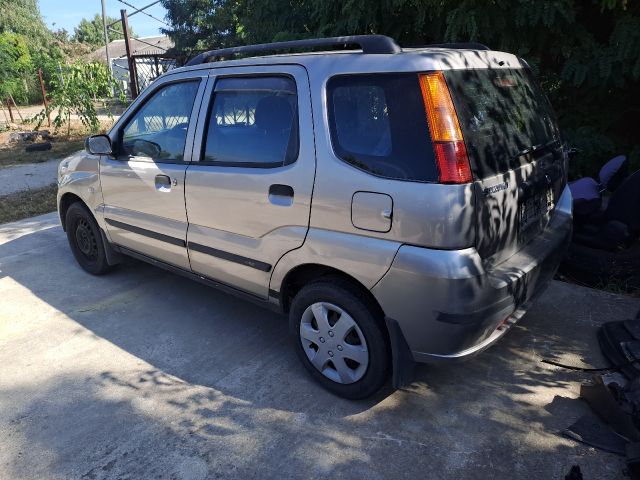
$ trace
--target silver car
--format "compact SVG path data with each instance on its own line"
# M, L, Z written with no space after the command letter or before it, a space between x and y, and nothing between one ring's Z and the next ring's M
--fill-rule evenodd
M207 52L159 78L138 97L107 134L89 137L85 151L63 160L59 168L58 210L73 253L81 267L95 276L107 272L127 254L288 314L293 346L310 374L330 391L347 398L362 398L374 393L391 377L394 388L411 383L414 364L465 359L490 346L518 321L552 278L571 235L571 196L566 185L567 157L552 109L523 59L476 44L447 44L402 49L389 37L371 35L331 38L241 47ZM302 49L307 52L265 56L265 52Z

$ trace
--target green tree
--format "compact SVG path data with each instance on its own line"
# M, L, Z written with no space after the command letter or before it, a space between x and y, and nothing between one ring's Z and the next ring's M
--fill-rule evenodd
M95 45L104 45L104 34L102 16L97 13L92 20L82 18L78 26L74 28L74 34L72 38L75 41ZM123 38L123 31L121 22L118 22L111 27L108 32L109 41L112 41L116 39ZM106 17L107 25L117 22L117 18ZM136 36L130 26L129 29L132 36ZM112 31L115 30L120 33Z
M46 26L43 20L38 7L37 0L0 0L0 33L9 32L21 35L24 37L29 48L32 52L37 50L51 41L51 33Z
M32 68L32 60L27 46L26 39L21 35L9 32L0 33L0 98L4 99L9 96L20 98L24 96L25 92L24 83L25 77Z
M618 0L362 0L357 2L337 0L163 0L171 28L164 31L174 39L177 49L185 52L242 44L308 37L373 33L390 35L403 46L422 45L430 43L475 41L485 43L497 50L509 51L525 58L538 75L559 116L561 127L568 142L585 152L573 167L573 174L592 174L608 157L618 153L630 154L636 166L640 167L640 142L637 131L636 120L640 111L640 7L639 1Z
M237 6L236 2L224 0L162 0L162 4L167 10L167 16L172 28L162 29L163 33L169 35L174 42L176 50L182 52L189 52L213 48L237 45L241 40L241 28L236 14Z
M69 136L71 115L77 115L85 127L94 132L98 130L100 125L95 104L97 99L113 98L115 93L123 102L124 97L118 82L112 77L106 65L100 62L92 62L88 63L80 61L60 68L57 75L52 78L50 86L48 111L56 113L53 119L54 126L57 131L66 124ZM47 108L34 117L38 128L47 116Z

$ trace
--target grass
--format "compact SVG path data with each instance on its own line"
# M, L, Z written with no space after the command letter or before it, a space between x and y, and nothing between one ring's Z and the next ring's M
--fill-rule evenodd
M0 196L0 224L27 218L33 216L51 212L56 210L56 205L57 185L53 184L46 187L18 192L3 196Z
M39 163L54 159L59 159L67 156L84 148L84 139L80 139L64 141L55 139L52 143L52 147L50 150L42 151L26 152L24 149L24 144L14 148L4 148L0 149L0 167L14 165L29 163Z

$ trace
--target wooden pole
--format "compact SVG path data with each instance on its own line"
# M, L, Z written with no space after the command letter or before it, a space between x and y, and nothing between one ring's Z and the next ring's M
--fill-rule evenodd
M8 96L5 100L9 113L11 123L15 123L14 117L13 114L11 107L11 104Z
M9 95L9 97L20 118L21 122L25 123L24 122L24 120L18 107L12 95Z
M43 100L43 104L45 108L46 114L47 114L48 126L51 127L50 113L48 107L48 103L46 95L46 91L42 75L42 70L40 67L38 70L39 81L40 83Z
M121 9L121 18L122 24L126 51L128 63L130 80L131 88L131 95L133 101L138 95L138 90L136 74L135 67L135 60L132 56L131 50L129 29L128 24L128 19L126 9Z

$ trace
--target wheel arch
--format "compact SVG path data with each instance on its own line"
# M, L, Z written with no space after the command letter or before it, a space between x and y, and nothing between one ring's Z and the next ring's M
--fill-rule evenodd
M381 306L369 289L361 282L351 275L337 268L326 265L315 263L307 263L298 265L289 271L283 279L279 293L280 297L281 306L284 312L288 313L293 297L306 285L323 277L339 277L364 294L371 303L378 311L383 318L384 312Z
M65 192L61 197L59 203L58 210L62 227L65 232L66 230L66 214L70 206L74 203L79 202L83 204L90 212L91 210L85 201L80 197L74 193L70 192Z

